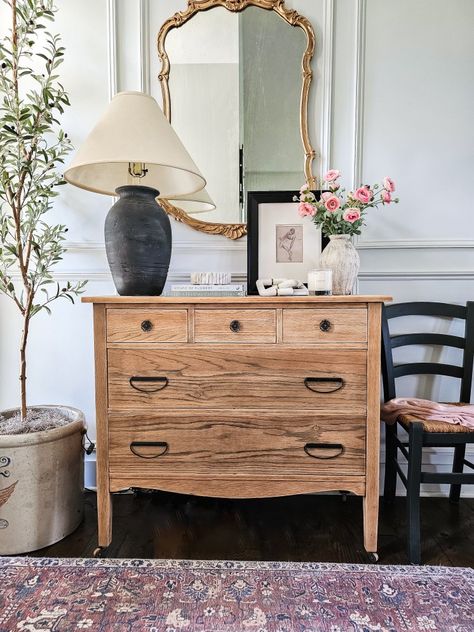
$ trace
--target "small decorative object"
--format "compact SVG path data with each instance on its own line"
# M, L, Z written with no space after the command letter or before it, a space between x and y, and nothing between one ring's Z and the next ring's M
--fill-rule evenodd
M231 284L231 272L192 272L191 275L191 284L220 285L226 285Z
M308 274L308 289L310 294L317 295L332 295L332 269L317 269L315 270L311 270Z
M28 345L33 316L51 313L52 303L61 299L74 303L74 298L83 291L85 281L56 283L53 270L66 251L64 243L67 227L47 222L54 200L63 181L62 166L71 144L59 121L70 100L58 78L58 71L65 54L59 37L45 30L46 23L54 20L56 8L52 0L18 0L7 2L10 14L8 21L11 26L0 42L0 290L18 309L18 320L11 318L5 325L5 337L19 338L19 408L0 411L0 556L29 552L57 542L76 529L81 521L83 512L83 437L85 425L83 412L67 406L27 406L27 381ZM52 387L56 376L44 376ZM64 354L64 360L73 363L75 359ZM22 332L16 332L16 324L21 321ZM41 357L35 360L41 367ZM63 368L58 362L57 372Z
M249 192L248 197L248 238L247 242L248 252L248 294L258 294L256 279L307 279L308 271L318 266L321 252L321 232L313 230L311 224L303 219L295 219L297 207L294 191L273 191L271 192ZM314 199L319 199L319 192L313 192Z
M108 261L117 291L122 295L160 295L165 285L171 256L172 238L169 217L155 199L175 200L181 199L207 210L212 203L208 195L201 192L206 182L156 102L151 96L138 92L122 92L114 97L104 115L86 139L64 176L67 181L81 188L108 195L118 195L119 199L110 210L105 222L105 244Z
M345 189L340 187L339 180L341 174L338 170L330 169L325 176L323 188L327 189L318 198L310 189L308 184L303 185L300 191L300 196L293 198L299 202L298 213L300 217L309 217L324 236L329 237L329 243L324 250L321 256L320 265L333 270L333 282L332 293L339 295L347 295L352 293L359 269L360 263L359 256L351 240L352 235L360 235L368 209L399 202L398 198L392 198L392 194L395 189L395 184L391 178L385 177L381 185L362 185L354 191L349 191L345 197Z
M260 296L307 296L309 293L307 287L300 281L292 279L286 279L271 278L267 279L261 279L257 280L256 285L258 292Z

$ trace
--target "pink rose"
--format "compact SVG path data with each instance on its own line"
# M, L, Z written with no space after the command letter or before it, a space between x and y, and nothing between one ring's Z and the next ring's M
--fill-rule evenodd
M334 212L338 210L340 206L340 201L338 197L333 195L330 196L330 197L325 200L325 208L326 208L328 212Z
M306 182L300 189L300 194L303 194L310 190L309 187L309 186Z
M327 192L323 192L321 196L322 199L325 203L329 198L333 197L333 194L331 192L325 191Z
M395 184L393 180L387 176L383 178L383 186L385 190L391 192L395 191Z
M324 181L329 182L331 182L337 179L340 175L340 171L335 169L330 169L326 174L324 177Z
M310 204L305 202L301 202L298 207L298 212L301 217L312 216L314 216L316 212L315 208Z
M383 191L382 189L381 195L382 199L385 204L389 204L392 200L391 193L388 191L384 189Z
M372 197L372 193L370 190L367 186L363 186L358 188L353 195L354 199L355 199L365 204L369 203L371 201Z
M343 215L343 219L348 222L353 223L358 220L360 219L361 215L360 210L354 207L349 207L344 211Z
M337 191L340 187L340 184L336 183L334 183L329 186L329 187L332 192L333 192Z

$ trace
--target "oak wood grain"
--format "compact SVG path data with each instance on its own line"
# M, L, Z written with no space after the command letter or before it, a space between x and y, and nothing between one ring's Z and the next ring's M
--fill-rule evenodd
M187 322L187 309L165 310L156 308L150 309L138 309L107 309L107 342L163 343L170 342L184 342L188 341ZM141 327L143 323L150 327L148 331Z
M105 305L94 304L94 345L96 389L95 389L97 453L96 475L97 481L98 533L99 545L105 547L110 544L112 537L112 502L109 484L109 460L107 402L107 357L106 344L107 326Z
M237 476L227 477L200 476L195 474L186 476L178 475L158 475L148 472L133 475L133 480L128 472L113 470L111 474L111 488L114 492L126 490L132 486L191 495L221 498L266 498L336 491L341 489L363 497L365 491L365 478L361 476L330 474L318 475L306 473L304 477L287 475L280 477L276 473L270 477L253 475L252 479Z
M313 343L358 342L367 342L367 311L366 307L354 306L349 308L325 307L310 309L283 309L283 342L288 343L302 342ZM322 328L325 322L329 328L326 332Z
M186 476L190 478L197 476L212 478L240 476L248 479L248 487L255 476L283 478L287 476L322 476L330 474L363 476L365 469L365 417L334 417L326 415L318 416L302 410L294 411L291 417L279 411L202 411L183 410L158 413L109 414L110 477L138 479L142 476L155 476L159 482L161 476L173 477ZM341 455L339 449L317 448L309 450L319 458L314 458L305 452L305 445L310 444L340 444L344 447ZM139 456L131 452L131 444L137 442L156 442L168 444L168 451L157 458L152 457L163 452L162 447L133 445Z
M364 518L364 547L369 552L376 552L378 539L379 484L380 432L380 367L381 345L380 335L381 327L381 304L369 305L369 316L368 320L369 338L367 377L370 387L367 391L367 402L366 469L366 491L363 502Z
M162 408L273 408L292 409L298 407L316 411L337 411L343 414L349 410L354 414L361 415L366 413L366 352L362 350L345 351L312 349L306 347L282 348L277 345L254 346L250 345L219 347L212 350L207 347L178 345L168 346L162 345L159 349L127 348L108 349L109 409ZM168 378L168 386L155 392L140 392L130 385L131 376ZM336 382L308 384L318 392L305 387L305 378L322 378L342 378L343 386ZM136 384L145 391L161 388L161 383Z
M390 302L393 298L388 295L348 295L287 297L265 297L257 296L235 297L196 297L138 296L87 296L80 298L83 303L103 303L116 306L123 305L137 304L142 306L153 305L176 305L180 304L211 305L238 305L247 306L261 305L289 307L293 306L300 307L307 305L312 306L316 304L342 304L349 305L356 304Z
M276 310L269 310L229 308L228 309L194 310L194 341L198 343L267 343L276 343ZM233 331L231 327L232 322L238 323L238 330Z

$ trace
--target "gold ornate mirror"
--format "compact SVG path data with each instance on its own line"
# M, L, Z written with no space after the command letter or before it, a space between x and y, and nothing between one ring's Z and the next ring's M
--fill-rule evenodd
M246 234L246 193L250 191L299 189L304 178L314 186L312 167L315 154L309 138L308 121L308 101L312 77L311 64L315 46L314 31L308 19L285 7L284 0L188 0L188 9L174 15L163 24L158 34L158 52L162 62L160 76L164 112L207 179L207 190L217 209L194 218L175 202L162 203L169 214L199 231L237 239Z

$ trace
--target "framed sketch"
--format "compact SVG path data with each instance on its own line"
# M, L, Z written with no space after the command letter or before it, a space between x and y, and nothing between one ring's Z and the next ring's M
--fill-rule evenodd
M257 294L256 281L263 278L287 278L296 279L306 282L308 271L317 267L323 246L321 233L309 218L301 218L297 211L298 203L293 201L294 196L300 193L293 191L272 191L270 192L249 192L247 208L248 218L248 251L247 278L249 294ZM320 192L315 190L315 195L319 198Z

